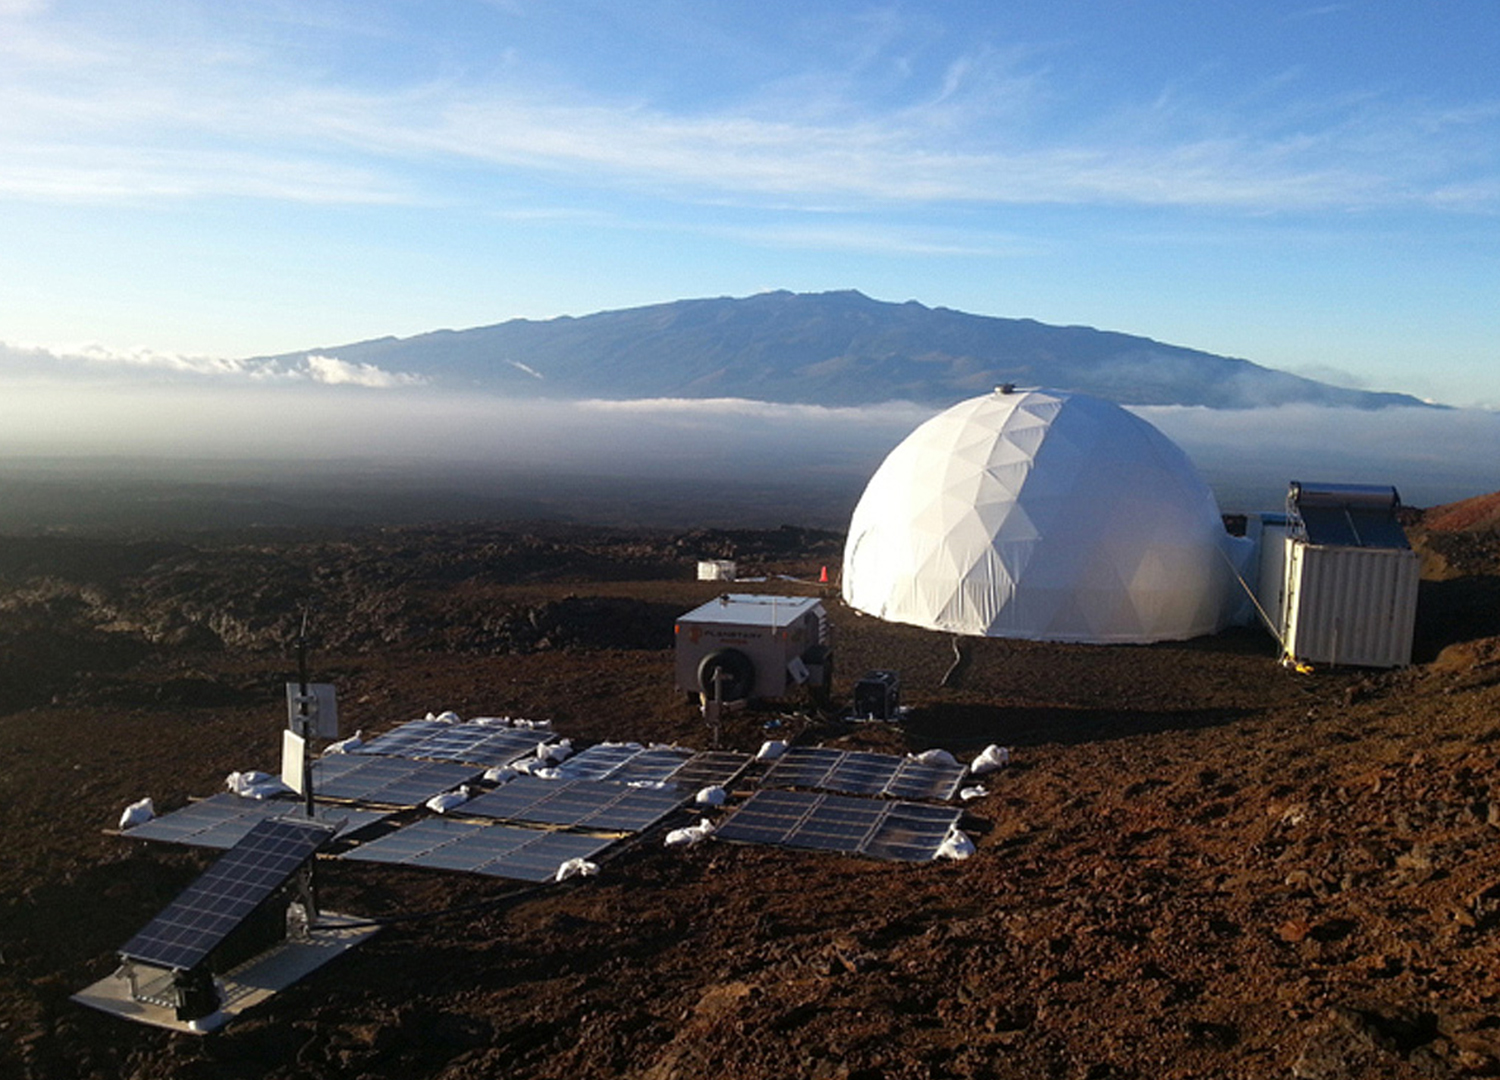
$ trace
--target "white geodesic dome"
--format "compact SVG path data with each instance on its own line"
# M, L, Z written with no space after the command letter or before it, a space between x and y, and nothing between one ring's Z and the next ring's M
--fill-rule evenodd
M1152 425L1112 402L1053 390L1002 390L958 404L919 426L891 452L874 474L853 513L844 556L842 595L852 607L881 618L953 633L1067 642L1136 643L1189 638L1223 629L1237 604L1226 535L1215 499L1184 453Z

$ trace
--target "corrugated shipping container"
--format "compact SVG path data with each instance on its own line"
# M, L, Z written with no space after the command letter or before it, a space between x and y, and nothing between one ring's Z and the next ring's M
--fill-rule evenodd
M1285 648L1291 656L1307 662L1376 667L1398 667L1410 663L1420 568L1418 554L1406 548L1368 548L1312 545L1295 539L1286 540Z

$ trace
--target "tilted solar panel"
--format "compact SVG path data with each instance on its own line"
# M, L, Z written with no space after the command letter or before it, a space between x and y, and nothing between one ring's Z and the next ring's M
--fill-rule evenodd
M258 821L240 842L236 844L120 950L122 957L165 968L187 971L204 961L256 908L286 882L333 834L333 830L323 824L272 818Z

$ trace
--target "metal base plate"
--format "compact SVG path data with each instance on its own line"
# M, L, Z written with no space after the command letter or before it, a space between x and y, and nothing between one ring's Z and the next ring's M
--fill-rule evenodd
M217 982L224 998L219 1013L194 1023L178 1020L173 1009L132 999L129 980L118 971L71 996L73 1001L128 1020L187 1034L206 1034L216 1030L315 971L324 964L372 936L380 927L348 925L362 920L326 912L321 914L307 941L285 941L218 978Z

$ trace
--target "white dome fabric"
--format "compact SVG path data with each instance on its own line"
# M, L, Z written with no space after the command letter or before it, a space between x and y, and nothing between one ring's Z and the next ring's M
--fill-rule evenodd
M845 550L842 595L852 607L884 619L953 633L1067 642L1136 643L1190 638L1222 629L1231 613L1233 579L1224 555L1228 541L1214 497L1183 452L1152 425L1111 402L1046 389L995 393L960 403L922 424L893 450L874 474L854 511Z

